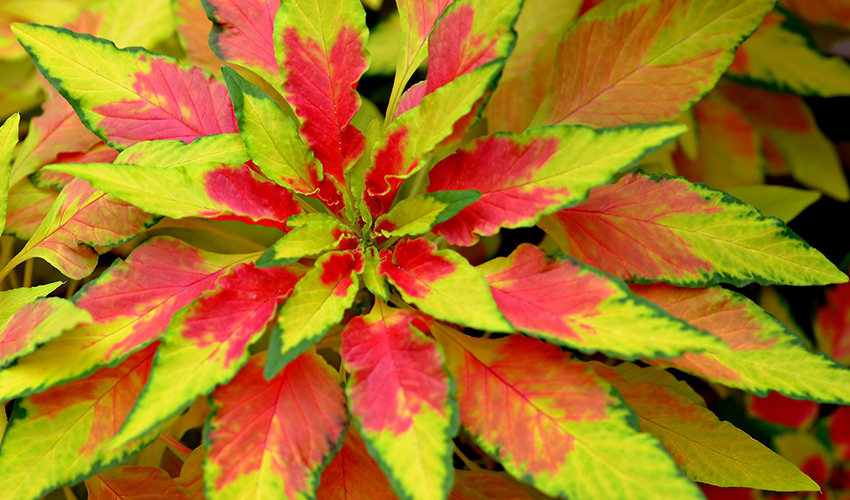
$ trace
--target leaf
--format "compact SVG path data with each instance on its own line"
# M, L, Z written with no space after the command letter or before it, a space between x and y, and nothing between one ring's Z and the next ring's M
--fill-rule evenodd
M263 173L279 184L302 194L311 195L319 189L319 183L323 178L323 169L298 133L298 127L273 99L229 68L225 67L222 71L232 97L241 135L253 160Z
M841 284L825 290L825 302L816 309L813 324L814 336L817 342L818 349L830 357L843 364L850 364L850 285Z
M679 358L664 363L684 371L697 374L706 379L762 396L773 390L789 397L826 403L847 404L850 400L845 389L850 380L849 370L821 353L811 353L796 334L744 296L719 287L688 289L659 284L648 286L633 285L633 292L654 302L671 314L722 339L731 349L721 352L688 353Z
M725 347L707 334L671 317L650 302L632 294L626 285L572 259L551 259L535 246L523 243L509 257L490 260L477 268L489 283L496 303L505 316L516 328L532 336L589 353L601 351L608 355L629 359L641 357L675 357L690 351L722 351ZM654 332L650 339L645 333L649 331ZM633 325L642 325L637 330Z
M152 47L173 35L175 27L170 10L170 0L156 0L128 3L123 0L105 0L92 4L65 27L77 32L91 34L111 41L120 47L135 46Z
M728 190L729 194L756 208L766 217L776 217L787 223L793 219L807 208L819 200L821 196L820 192L775 185L764 185L760 186L741 186Z
M364 252L364 269L361 274L365 287L376 297L385 301L389 300L389 285L385 276L380 273L380 264L381 262L379 250L373 246L368 246Z
M643 0L637 2L613 4L621 8L611 15L585 16L567 30L558 47L553 68L552 86L531 124L579 123L599 127L608 127L634 123L655 123L675 118L710 90L733 60L736 47L751 34L774 5L775 0L693 0L686 2L675 0Z
M10 187L7 200L7 212L5 234L12 235L21 240L29 240L43 221L58 196L57 192L52 189L41 189L35 186L29 179L25 179Z
M323 166L324 174L344 185L343 172L355 162L365 148L364 134L349 124L360 104L358 95L354 89L368 65L365 43L368 36L365 20L365 12L358 0L294 0L277 14L274 29L275 51L280 67L284 95L302 122L300 130L310 148Z
M701 498L698 489L686 479L654 439L636 429L633 413L621 402L613 389L590 371L588 365L570 360L558 347L525 337L514 335L496 340L474 339L435 323L431 331L443 348L451 374L458 381L457 396L462 423L482 449L499 461L512 476L530 483L546 494L566 498L601 498L638 499Z
M816 491L820 488L792 464L728 422L722 422L707 408L702 398L684 382L677 381L671 373L651 367L641 368L628 362L612 368L592 361L593 369L614 387L637 415L642 430L654 436L671 454L681 468L692 480L727 487L746 487L776 491Z
M172 479L165 470L153 467L121 466L109 470L96 475L85 481L86 488L89 500L126 500L150 498L150 494L155 494L157 499L166 500L186 500L190 498L186 490Z
M11 160L16 145L18 141L18 131L20 119L20 114L14 114L6 120L0 128L0 234L2 234L6 224L7 206L7 201L10 185Z
M451 219L466 207L474 203L481 198L481 192L474 190L457 190L435 191L422 194L402 200L387 213L378 218L375 224L375 232L385 237L399 237L423 234L428 232L436 225Z
M480 472L455 470L455 485L449 497L449 500L531 500L531 498L505 477L492 472Z
M481 139L437 164L429 174L429 192L455 190L476 190L482 193L481 199L463 210L455 217L437 226L435 232L444 236L450 244L469 246L477 242L479 236L492 236L502 228L531 227L541 216L583 202L591 188L612 181L616 174L634 165L646 154L668 143L685 131L681 126L645 126L599 131L584 127L567 127L538 127L521 134L499 133Z
M421 158L443 142L455 143L478 118L487 95L495 84L516 37L511 27L519 12L519 2L515 0L502 0L491 2L472 0L456 3L446 9L431 38L429 77L425 83L412 88L413 96L407 103L394 103L399 87L397 76L388 116L397 116L374 146L372 155L374 164L366 173L366 187L365 200L373 216L377 217L388 212L403 181L422 167ZM412 2L420 12L429 13L443 4L423 6ZM406 14L402 14L402 25L407 25Z
M428 47L427 42L436 22L443 12L454 0L397 0L401 36L393 89L404 89L415 71L426 59L428 55Z
M353 427L350 427L340 450L322 473L321 480L316 496L316 500L397 500L397 496L393 492L386 478L372 457L370 457L362 440Z
M819 416L820 405L814 402L803 400L792 399L775 392L771 392L765 397L760 397L749 395L745 396L747 414L765 421L804 431L810 429Z
M353 232L337 219L329 221L323 221L309 222L294 228L271 246L257 261L257 266L263 268L288 265L297 261L302 258L318 255L330 250L349 250L355 248L359 239Z
M653 176L637 173L624 177L613 185L595 188L581 206L560 211L541 221L541 226L557 240L562 249L582 261L618 277L643 283L661 281L688 287L704 286L720 282L741 286L753 282L763 284L808 285L847 282L847 276L801 239L778 219L764 217L755 209L719 191L675 177Z
M506 64L498 86L487 104L486 113L489 131L507 131L521 133L527 129L545 96L550 83L555 50L562 35L574 21L581 5L581 0L564 0L557 2L546 0L525 0L515 26L517 34L517 42Z
M274 28L275 16L281 4L281 0L201 0L208 17L213 23L212 30L209 34L209 45L215 54L224 61L234 63L250 69L274 86L280 88L279 66L275 56L274 39Z
M212 25L207 17L202 0L172 0L171 5L173 12L177 35L181 45L185 51L188 62L211 72L215 72L222 66L222 62L212 50L209 44L209 37Z
M457 409L453 401L453 385L443 366L443 358L436 344L422 333L428 331L431 320L415 311L392 309L383 301L377 299L371 313L351 320L343 331L340 353L350 376L347 388L349 409L368 448L402 499L445 499L453 482L452 439L458 431Z
M790 92L809 96L830 97L850 94L850 65L839 57L827 57L822 55L798 21L786 13L779 11L769 13L757 31L741 46L733 63L726 72L728 77L747 83L754 83L781 92Z
M98 188L133 205L152 212L174 218L197 217L221 220L235 220L283 229L287 226L284 219L301 212L300 206L293 198L291 192L255 172L246 165L235 166L204 163L191 164L171 168L116 163L112 164L50 165L47 170L67 173L90 182Z
M693 107L698 130L698 155L691 160L680 148L673 156L677 172L692 182L702 182L714 188L727 191L731 188L764 184L765 170L765 161L761 149L761 139L759 133L750 123L746 114L715 93L711 93Z
M165 331L175 312L192 302L206 290L214 288L216 280L230 267L256 256L248 255L220 255L196 249L174 238L154 238L137 247L126 261L118 260L97 279L86 285L74 298L75 305L91 314L93 322L67 331L32 354L18 360L17 364L0 372L0 400L6 400L43 391L49 387L82 377L100 367L115 363L152 342Z
M7 290L0 291L0 324L5 324L16 312L35 301L39 298L47 296L61 286L63 282L55 282L53 283L30 287Z
M151 53L139 48L117 49L106 40L46 26L15 24L12 29L50 83L71 103L85 125L111 146L120 149L145 140L171 139L189 142L204 135L237 132L237 125L226 87L201 69L181 66L172 58Z
M188 500L204 500L203 463L205 456L205 447L202 445L193 450L181 468L179 476L175 480L179 485L186 489L188 496Z
M819 2L809 2L805 0L781 0L780 5L808 21L817 24L850 28L850 9L844 0L823 0Z
M511 53L516 41L516 35L512 28L521 10L522 2L515 0L460 0L448 6L440 17L429 38L429 52L425 96L453 81L457 78L493 61L507 57Z
M381 250L379 270L400 293L404 300L415 305L422 311L439 319L483 330L498 332L510 332L514 330L505 319L495 303L485 278L467 262L465 258L450 249L438 250L436 245L424 238L411 240L403 239L391 249Z
M25 246L12 261L18 263L31 258L41 257L71 279L82 279L91 274L97 265L98 255L93 247L113 247L125 243L155 223L158 218L120 200L111 197L93 188L85 180L76 180L62 190L43 220Z
M136 144L122 151L116 159L116 163L136 164L142 166L163 168L172 168L189 165L212 164L239 165L249 161L250 157L241 138L238 134L231 133L200 137L188 143L176 140L166 140L144 141Z
M771 168L789 170L795 179L805 186L817 189L841 202L850 199L847 180L837 154L832 144L819 129L812 112L801 97L789 94L777 94L754 87L731 84L722 84L718 90L745 114L748 121L763 135L765 153Z
M232 382L216 390L211 398L217 409L205 429L205 442L209 450L204 466L207 496L209 500L240 498L310 498L318 486L319 474L341 443L345 432L347 420L344 397L335 372L320 356L311 351L303 354L285 367L283 371L267 382L263 377L264 353L253 356Z
M0 320L0 361L0 367L6 367L15 359L29 354L35 351L37 346L57 337L64 331L74 327L78 324L90 321L91 317L86 311L76 308L71 302L55 297L35 301L21 308L5 322ZM6 298L7 291L1 297Z
M92 474L105 469L128 458L140 448L155 438L155 434L121 448L113 447L111 441L132 406L133 401L145 383L156 347L151 346L134 354L114 368L104 368L85 378L18 401L15 406L0 452L0 488L12 498L23 500L35 500L54 488L78 482Z
M115 438L115 443L125 443L142 435L187 407L199 397L209 393L217 386L229 382L248 359L247 346L257 341L273 318L277 305L286 299L306 270L298 266L257 269L251 262L234 267L219 279L214 290L209 290L176 314L162 337L162 344L154 361L150 378L120 433Z
M270 342L268 361L264 373L269 380L289 363L321 339L329 329L341 321L345 312L352 304L361 283L356 275L363 270L364 261L361 251L330 251L321 256L314 265L295 286L292 295L280 309L277 323Z

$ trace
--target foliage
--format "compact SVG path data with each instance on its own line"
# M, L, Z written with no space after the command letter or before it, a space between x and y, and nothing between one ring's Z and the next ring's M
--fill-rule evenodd
M35 500L58 488L84 484L91 500L155 495L171 499L297 498L508 499L697 499L735 493L843 491L836 478L850 442L845 407L818 421L817 409L850 404L846 285L838 285L816 323L816 353L773 302L747 298L771 285L816 286L846 283L848 276L785 224L822 195L848 202L850 193L837 153L801 96L850 95L850 64L820 52L799 19L845 27L847 6L836 0L817 10L802 2L767 0L398 0L394 8L364 1L381 18L377 28L358 0L158 0L150 2L50 0L51 8L37 13L14 1L0 6L0 60L22 75L1 83L0 114L10 116L0 130L0 227L4 227L0 300L0 401L12 402L0 449L0 488L10 499ZM719 416L710 394L745 400L748 414L780 427L752 429L774 451ZM363 75L393 82L384 111L356 90ZM10 112L38 104L43 88L42 114L28 120ZM805 431L813 427L831 433L833 450ZM778 175L808 189L774 185Z

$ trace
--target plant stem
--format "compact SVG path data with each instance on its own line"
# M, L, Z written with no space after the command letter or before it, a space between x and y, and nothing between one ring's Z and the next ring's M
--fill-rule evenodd
M78 288L81 281L77 280L73 280L68 283L68 288L67 288L65 297L66 299L70 299L74 294Z
M66 486L62 488L62 490L66 500L78 500L78 499L70 487Z
M22 286L27 288L32 286L33 273L34 261L33 259L26 260L24 273Z
M453 443L454 447L454 452L464 463L470 470L478 472L483 471L481 467L476 464L463 453L457 445L456 443Z
M191 452L191 450L174 438L164 433L159 435L159 439L161 439L172 452L185 463L188 457Z

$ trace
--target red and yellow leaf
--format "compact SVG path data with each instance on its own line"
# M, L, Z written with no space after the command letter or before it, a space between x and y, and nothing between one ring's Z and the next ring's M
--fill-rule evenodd
M200 69L181 66L172 58L151 53L139 48L118 49L108 41L46 26L16 24L13 29L47 79L73 106L85 125L111 146L121 149L141 141L163 139L171 139L189 142L204 135L237 132L236 120L225 85Z
M162 343L151 371L151 376L121 432L115 439L118 444L137 438L188 406L200 396L204 395L233 378L248 359L247 348L263 334L275 314L278 304L286 299L306 270L299 266L258 269L251 263L236 266L218 280L215 289L208 291L174 316L162 339Z
M40 298L49 295L63 284L61 281L48 284L0 291L0 324L5 324L16 312Z
M499 84L488 103L485 112L490 132L505 131L521 133L527 129L543 100L547 92L550 83L555 50L563 34L574 21L581 5L581 0L564 0L557 2L546 0L525 0L516 24L517 42L506 64Z
M402 200L387 213L379 217L375 224L374 233L386 238L416 235L427 233L436 225L446 221L457 215L463 209L481 198L481 193L475 190L459 190L437 191L431 190L431 192L418 195Z
M424 238L411 240L404 238L391 249L381 250L379 270L400 293L405 300L415 305L424 312L437 318L478 329L499 332L510 332L514 329L505 319L495 303L485 278L460 255L450 249L438 250L436 245ZM461 309L457 304L464 304Z
M540 225L554 238L565 252L603 271L621 278L644 283L662 281L684 286L703 286L723 282L739 286L752 282L763 284L809 285L847 282L848 278L816 250L809 246L778 219L764 217L755 209L719 191L675 177L653 176L637 173L624 177L615 184L593 189L585 203L542 218Z
M458 384L457 393L461 422L482 449L497 459L512 476L531 483L547 495L574 498L666 499L673 498L701 498L698 490L682 473L651 437L638 431L633 424L634 415L621 401L609 385L594 375L588 365L572 360L560 348L537 340L515 335L496 340L474 339L435 323L431 330L445 351L449 369Z
M685 130L679 126L645 126L599 131L585 127L537 127L520 135L501 133L485 137L440 162L430 171L428 191L476 190L482 193L481 199L462 210L459 214L435 227L435 232L445 237L450 244L468 246L477 242L479 236L491 236L501 229L533 226L541 216L584 201L590 189L612 181L616 174L636 164L643 156L670 142Z
M264 177L243 163L248 159L240 136L233 134L221 134L199 138L188 145L178 141L155 141L139 144L145 148L137 151L132 146L118 157L115 163L51 165L46 170L62 172L87 180L99 189L148 211L174 218L199 217L222 220L237 220L271 227L286 228L285 219L302 211L293 198L292 192ZM162 163L162 157L167 157L167 164ZM134 163L121 163L132 158Z
M762 136L766 158L771 171L789 170L796 180L806 186L817 189L841 202L850 199L850 190L840 160L834 147L820 130L812 112L801 97L791 94L778 94L754 87L725 83L718 87L719 91L745 114L748 122L754 126Z
M132 355L116 367L98 370L88 377L21 400L17 402L0 450L0 486L9 499L34 500L56 487L78 482L92 473L124 460L154 438L154 434L123 447L114 447L110 441L118 432L147 378L156 347L151 346Z
M397 5L401 29L401 38L393 87L394 91L400 93L414 73L426 58L428 54L428 40L436 22L443 12L455 0L397 0Z
M669 316L652 303L632 294L624 284L571 259L550 259L538 248L529 244L522 244L509 257L493 259L477 268L489 283L496 303L507 319L517 328L525 333L558 344L588 352L601 351L609 355L630 359L641 357L674 357L689 351L723 350L722 343L685 323ZM646 335L647 330L654 333L650 336Z
M357 433L355 427L350 427L340 450L322 473L321 480L316 496L316 500L398 500L386 477L372 457L368 454L362 439Z
M637 294L657 304L673 315L723 340L730 349L722 352L689 353L670 361L659 362L734 388L739 388L758 395L765 395L772 390L789 397L827 403L848 404L850 399L845 389L850 382L850 370L820 353L811 353L797 335L763 309L740 294L718 287L695 289L674 287L666 284L635 285L631 288Z
M5 234L13 235L22 240L29 240L41 224L59 195L54 189L41 189L34 185L30 179L26 178L10 187L7 200L7 209Z
M684 382L678 381L671 373L651 367L641 368L628 362L612 368L593 361L593 369L614 387L637 415L642 430L654 436L670 453L685 473L694 481L728 487L746 487L776 491L817 491L819 487L789 462L729 423L721 421L706 407L702 398Z
M205 291L214 288L216 280L231 266L255 257L255 255L222 255L199 250L172 238L155 238L136 248L127 261L117 261L96 280L90 283L75 296L75 305L91 314L93 322L72 329L42 347L32 354L18 360L17 364L0 372L0 400L6 400L41 391L58 384L81 377L99 367L116 363L131 353L152 342L165 331L175 312L192 302Z
M577 123L605 127L636 123L654 123L675 118L710 90L733 60L736 47L756 29L763 18L774 6L775 0L690 0L644 0L614 3L614 7L622 7L611 15L585 16L570 27L558 46L553 69L552 85L532 124Z
M350 375L347 390L349 409L368 448L390 480L399 496L404 499L445 499L453 480L452 440L458 429L457 410L453 402L452 385L443 366L443 358L436 344L422 333L429 331L430 319L415 311L392 309L378 298L369 315L355 317L346 327L342 334L341 356Z
M343 174L363 152L365 145L363 134L349 123L360 105L359 95L354 89L368 65L365 45L368 34L365 22L365 12L358 0L294 0L280 10L274 22L275 49L282 79L284 94L302 122L300 130L316 157L321 162L325 176L344 184Z
M268 361L265 372L266 378L271 378L293 360L321 339L330 328L341 321L345 312L352 304L361 284L357 274L363 271L364 261L362 252L357 249L353 250L327 252L316 261L314 266L295 286L291 298L284 303L280 310L277 324L271 338Z
M813 44L807 35L800 32L799 21L780 11L772 11L765 19L759 28L739 49L733 63L726 72L728 77L748 83L756 84L782 92L791 92L810 96L831 97L848 94L850 83L850 65L839 57L826 57Z
M430 40L430 57L438 63L435 71L430 65L428 72L437 71L426 83L412 89L416 91L403 107L409 111L396 115L398 102L391 102L388 117L398 116L385 130L373 149L373 166L367 171L365 200L375 218L388 212L403 181L422 167L421 158L446 140L456 141L477 118L486 95L493 88L516 37L511 27L519 12L519 2L515 0L500 0L496 2L471 0L452 4L441 17ZM426 14L439 5L433 5L425 9ZM395 86L392 100L399 90Z
M275 55L274 30L275 17L281 5L281 0L201 0L208 18L213 22L212 31L208 32L209 46L220 59L249 68L273 85L280 87L279 68Z
M32 119L27 136L21 144L13 166L10 184L15 185L23 178L35 172L42 166L54 162L60 153L86 151L99 141L98 137L87 130L76 115L72 106L55 90L49 87L47 100L43 103L43 113L39 116Z
M711 93L693 107L698 133L698 155L691 159L682 149L678 149L673 155L676 171L690 181L704 183L716 189L727 190L741 186L764 185L765 169L765 159L762 154L760 134L749 121L749 115L740 110L715 93Z
M155 223L158 218L123 201L96 190L83 180L76 180L62 190L43 220L25 246L12 261L18 263L30 258L41 257L71 279L82 279L89 275L97 265L98 255L93 247L113 247L128 241Z
M98 474L85 481L86 488L89 500L145 500L155 494L158 500L189 500L188 492L173 479L168 474L165 470L154 467L126 466L120 466Z
M217 72L221 67L223 62L212 50L209 44L209 37L212 25L206 14L202 0L172 0L171 4L175 22L178 39L186 54L186 58L189 63L202 68L212 73Z
M287 365L283 371L268 381L263 376L265 353L256 354L233 380L213 393L212 399L217 409L204 431L208 452L203 469L208 500L243 498L311 498L318 487L318 475L342 442L347 422L344 396L335 372L316 352L308 351Z
M87 311L77 308L70 302L57 297L51 297L35 301L22 307L4 322L0 319L0 367L7 367L13 360L34 352L37 346L45 343L59 336L62 332L80 324L91 320L91 316ZM7 299L4 292L2 298Z

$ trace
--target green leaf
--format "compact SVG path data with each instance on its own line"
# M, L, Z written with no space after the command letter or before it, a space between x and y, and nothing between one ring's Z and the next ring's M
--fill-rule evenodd
M318 255L329 250L348 247L344 243L350 241L356 241L356 236L343 224L338 220L309 222L295 227L288 233L273 244L257 261L257 266L263 268L288 265L302 258Z
M411 198L404 199L392 208L389 213L377 218L375 231L386 237L399 237L423 234L429 231L437 224L444 222L458 214L463 209L481 198L481 192L474 190L453 190L420 194Z
M671 454L681 468L693 481L727 487L744 487L777 491L818 491L820 487L791 463L728 422L720 421L706 406L702 398L684 382L677 380L671 373L651 367L641 368L630 363L624 363L612 368L597 362L591 362L593 369L614 387L637 415L642 431L652 434Z
M2 234L5 227L7 208L7 197L8 197L12 155L13 155L15 146L18 141L18 131L20 119L20 114L14 114L6 120L0 129L0 234Z
M295 287L293 293L280 310L277 324L272 335L267 363L264 374L267 379L271 379L289 363L321 339L330 328L341 321L345 312L352 304L360 285L357 274L363 270L363 256L359 251L332 251L321 256Z

